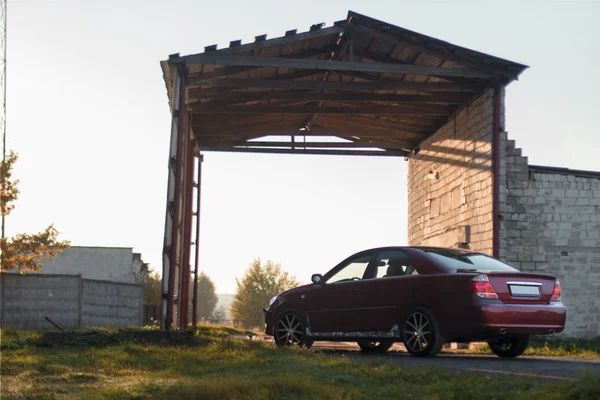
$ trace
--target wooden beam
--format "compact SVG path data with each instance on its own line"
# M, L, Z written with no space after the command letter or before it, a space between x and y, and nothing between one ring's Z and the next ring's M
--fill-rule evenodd
M295 115L290 117L290 115L270 114L246 115L240 115L235 118L227 118L220 114L213 115L205 114L195 114L193 121L194 125L208 127L216 127L225 125L229 126L233 126L241 128L245 126L253 126L257 124L262 124L266 123L270 124L289 123L294 120L301 122L304 117L300 115Z
M194 126L194 133L196 137L209 136L213 137L217 136L225 138L230 137L248 137L257 135L266 136L277 134L310 136L314 133L340 137L351 140L351 136L364 137L384 137L408 140L414 139L419 141L431 134L426 130L422 133L412 131L408 132L400 128L396 129L381 127L367 127L353 126L349 124L338 124L334 126L329 126L321 125L320 122L313 125L310 130L300 131L300 126L296 127L287 125L278 126L274 126L267 124L238 129L234 127L225 126L208 129L201 126Z
M354 71L384 73L414 74L421 75L452 76L475 78L490 78L489 74L484 72L463 68L442 68L413 65L402 65L379 63L368 63L303 59L295 59L275 57L236 56L220 55L216 52L212 52L182 57L177 61L189 64L211 64L218 65L264 67L310 69L314 70L337 71Z
M382 146L380 142L385 142L382 139L373 141L373 138L365 139L359 138L355 139L351 142L311 142L297 141L301 140L301 136L295 136L296 140L294 142L288 141L266 141L254 140L245 142L244 145L255 147L273 147L312 148L382 148L380 149L386 148L386 146ZM414 145L414 142L406 141L390 140L392 141L387 141L387 148L408 148Z
M209 86L217 88L252 88L275 89L306 90L315 90L357 91L390 90L399 90L433 92L474 92L480 89L480 85L472 84L448 83L433 83L399 82L388 81L376 82L355 82L312 80L301 80L297 81L291 80L249 79L221 78L223 79L216 79L203 83L203 86Z
M316 155L334 155L357 156L365 156L402 157L408 155L410 152L403 150L389 150L383 151L365 150L361 151L357 150L341 150L295 149L278 149L233 147L234 148L226 147L222 148L217 146L203 146L201 151L232 152L261 153L266 154L293 154Z
M256 70L261 67L251 66L228 66L219 68L212 72L201 72L190 75L190 79L188 82L188 86L194 86L203 85L207 82L214 80L220 77ZM300 58L307 58L331 53L336 47L335 45L325 45L327 46L316 48L312 48L299 52L290 54L282 55L281 58L293 58L291 59ZM324 72L306 71L301 71L305 77L306 76Z
M392 115L425 116L448 116L451 112L444 110L432 110L416 109L409 106L398 107L390 106L369 105L362 107L331 107L301 106L291 106L287 107L283 106L259 105L229 107L215 106L210 103L195 103L190 106L194 114L221 114L225 115L244 114L312 114L317 112L321 114L360 115Z
M244 143L245 146L256 147L277 147L306 148L356 148L375 147L379 147L372 145L368 146L364 143L348 142L342 142L338 143L332 142L304 142L300 141L290 142L264 141L248 141Z
M340 93L307 92L295 91L278 91L244 92L214 93L210 91L190 90L190 97L196 99L213 99L217 101L228 101L233 100L246 102L251 101L274 100L300 100L308 102L313 101L333 101L356 102L383 102L441 104L462 104L471 98L473 94L467 93L466 94L453 92L447 93L437 93L429 95L384 94L377 94L360 92Z

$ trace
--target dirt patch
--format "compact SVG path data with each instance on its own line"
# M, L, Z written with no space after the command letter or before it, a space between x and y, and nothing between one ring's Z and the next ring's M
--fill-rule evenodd
M211 342L211 339L198 336L188 332L170 331L140 330L120 330L112 332L90 330L92 331L74 332L45 332L39 339L37 344L45 347L100 346L107 346L128 343L135 344L184 345L188 346L201 345L205 345Z

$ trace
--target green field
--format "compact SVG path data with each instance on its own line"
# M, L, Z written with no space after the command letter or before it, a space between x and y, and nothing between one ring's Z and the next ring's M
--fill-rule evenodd
M300 349L277 350L272 344L253 341L227 339L228 335L245 333L229 328L205 325L192 333L168 337L138 337L126 331L86 331L57 342L40 341L41 332L2 330L1 399L8 399L297 399L544 399L600 399L600 376L586 376L578 379L553 382L509 376L455 375L446 371L403 368L375 360L369 363L357 362Z

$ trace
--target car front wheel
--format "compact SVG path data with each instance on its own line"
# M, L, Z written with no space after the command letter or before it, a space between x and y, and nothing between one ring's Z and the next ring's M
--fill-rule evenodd
M311 340L305 336L305 325L300 317L295 312L286 312L279 317L276 322L274 336L275 342L278 347L291 346L298 346L310 348L312 344L312 340Z
M488 344L492 352L496 355L503 358L514 358L519 356L524 353L524 352L528 346L529 336L510 336L508 337L502 337L489 341Z

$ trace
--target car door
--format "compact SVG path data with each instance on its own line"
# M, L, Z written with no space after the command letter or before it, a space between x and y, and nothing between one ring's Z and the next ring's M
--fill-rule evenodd
M307 315L312 332L322 334L355 331L360 320L357 316L357 300L361 297L360 293L361 287L364 287L366 274L369 266L373 261L376 251L360 253L346 260L327 273L323 278L323 284L314 285L306 294L305 303L307 307Z
M365 285L361 289L360 296L355 303L360 310L359 314L363 322L362 331L389 331L395 324L399 324L401 316L414 294L416 279L418 279L418 270L407 252L400 249L381 250L369 271L369 275Z

